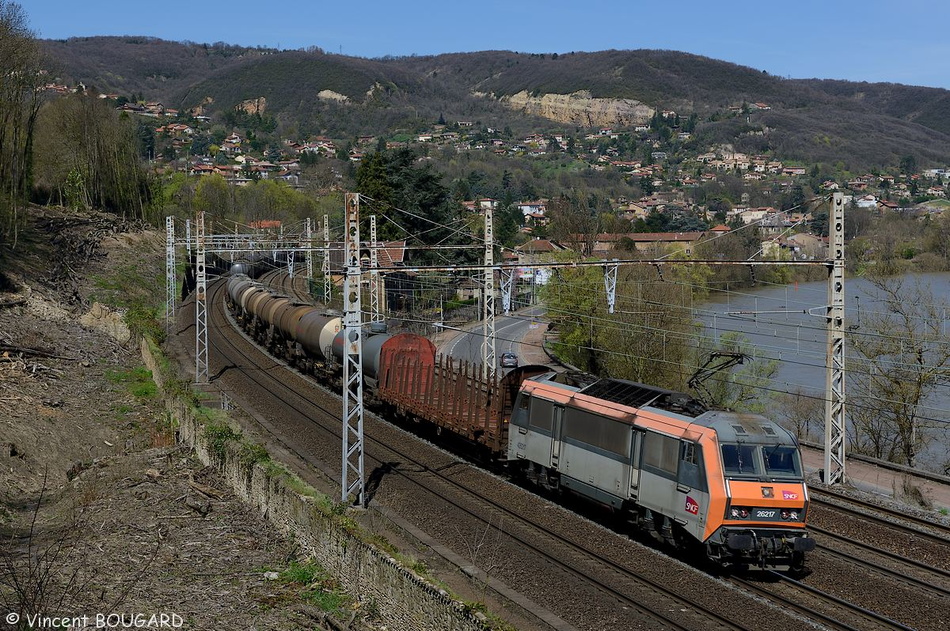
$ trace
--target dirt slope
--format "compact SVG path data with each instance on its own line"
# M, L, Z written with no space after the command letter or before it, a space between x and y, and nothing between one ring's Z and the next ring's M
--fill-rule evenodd
M257 515L249 512L210 471L174 444L174 435L138 353L119 315L99 302L119 307L164 297L164 235L104 214L77 215L35 208L15 250L3 250L0 260L0 622L0 628L17 628L6 624L8 613L76 616L112 613L179 615L186 629L254 628L259 629L312 628L320 612L306 603L308 588L287 573L294 549Z

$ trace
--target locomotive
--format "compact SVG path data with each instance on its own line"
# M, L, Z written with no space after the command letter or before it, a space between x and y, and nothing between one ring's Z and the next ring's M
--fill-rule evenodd
M510 422L507 458L511 467L545 488L562 488L611 508L640 528L677 548L700 549L707 558L723 565L799 570L804 566L804 555L816 546L805 530L808 495L798 446L793 434L760 415L710 410L686 394L616 379L580 380L552 373L524 380Z
M462 441L461 455L503 464L511 476L555 492L569 493L608 508L633 526L676 548L693 552L724 566L800 570L816 542L806 532L808 494L797 440L786 430L763 416L710 409L686 394L622 380L553 372L546 366L523 365L499 375L483 376L479 366L436 355L435 345L423 336L405 333L393 335L370 330L363 342L364 400L388 417L424 425ZM311 305L301 305L239 274L228 281L227 300L236 319L258 342L293 365L339 387L343 347L341 319Z

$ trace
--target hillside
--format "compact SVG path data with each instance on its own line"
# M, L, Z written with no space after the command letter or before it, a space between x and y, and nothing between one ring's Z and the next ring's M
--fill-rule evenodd
M350 137L407 128L413 130L444 116L446 120L470 120L498 128L509 126L515 133L604 126L623 126L642 121L655 109L673 110L684 116L697 114L700 143L728 142L755 151L771 152L779 158L809 162L841 162L858 169L897 164L895 157L914 153L922 165L950 163L950 91L894 84L872 84L841 81L784 79L751 68L686 53L646 50L544 55L497 51L418 57L368 59L328 54L321 51L281 51L165 41L139 37L99 37L44 42L55 75L74 84L80 81L103 92L134 94L180 109L205 105L207 114L221 113L252 99L265 105L267 113L304 135L323 134ZM768 106L737 122L733 110L752 102ZM568 106L557 106L573 95Z

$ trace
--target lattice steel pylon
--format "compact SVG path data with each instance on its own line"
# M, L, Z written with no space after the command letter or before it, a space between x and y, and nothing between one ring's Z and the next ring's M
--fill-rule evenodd
M384 318L381 311L380 288L380 281L378 251L376 215L370 216L370 315L370 322L383 322Z
M196 281L195 299L196 311L196 324L195 383L207 383L209 379L208 360L207 302L206 297L207 282L205 264L205 234L204 211L198 211L196 218L195 259Z
M607 298L608 313L613 314L615 309L616 297L616 291L617 275L619 266L618 264L604 265L604 278L605 290Z
M313 277L313 252L312 229L312 218L306 218L305 236L306 246L307 248L305 256L308 293L310 290Z
M362 333L360 289L361 279L359 215L359 194L347 193L345 198L346 210L345 256L343 342L343 387L342 502L347 502L350 495L354 495L354 504L362 505L364 500L363 407Z
M323 222L323 232L324 246L322 267L322 271L324 279L324 304L329 306L332 298L332 281L330 269L330 252L329 229L329 216L325 214Z
M177 299L177 287L175 249L175 224L173 216L166 216L166 308L165 312L166 332L170 331L172 324L175 320Z
M494 269L493 211L490 207L485 209L485 269L483 289L483 327L482 358L483 365L482 371L484 379L490 379L495 373L496 352L495 338Z
M827 318L827 348L825 426L824 482L828 484L842 484L846 481L845 470L846 442L845 391L845 333L844 318L845 314L844 271L844 208L843 193L837 192L832 195L829 217L830 255Z
M502 268L499 273L502 299L503 311L505 314L509 314L511 310L513 278L514 276L511 269Z

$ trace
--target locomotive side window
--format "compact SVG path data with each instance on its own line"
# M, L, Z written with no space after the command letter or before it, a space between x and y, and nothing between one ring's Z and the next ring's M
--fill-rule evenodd
M598 415L574 408L567 408L564 412L563 440L570 442L581 443L592 446L625 459L629 458L630 436L631 430L630 426Z
M703 473L702 460L702 454L700 446L695 443L684 440L681 444L681 453L677 481L680 484L692 488L702 490L706 490L705 477Z
M535 397L531 400L529 423L532 428L539 430L547 435L550 435L553 427L553 416L554 404L550 401Z
M679 451L679 443L677 439L649 431L645 435L643 443L643 463L645 468L653 469L656 473L666 474L666 477L675 478L678 469Z
M724 469L726 474L739 475L754 475L760 473L756 457L755 445L737 444L722 444L721 449Z
M771 447L767 446L762 448L767 475L774 476L801 477L802 473L800 460L798 452L794 447L776 445Z
M512 412L511 424L516 426L527 427L529 414L529 406L532 399L530 395L521 392L518 396L516 404Z

